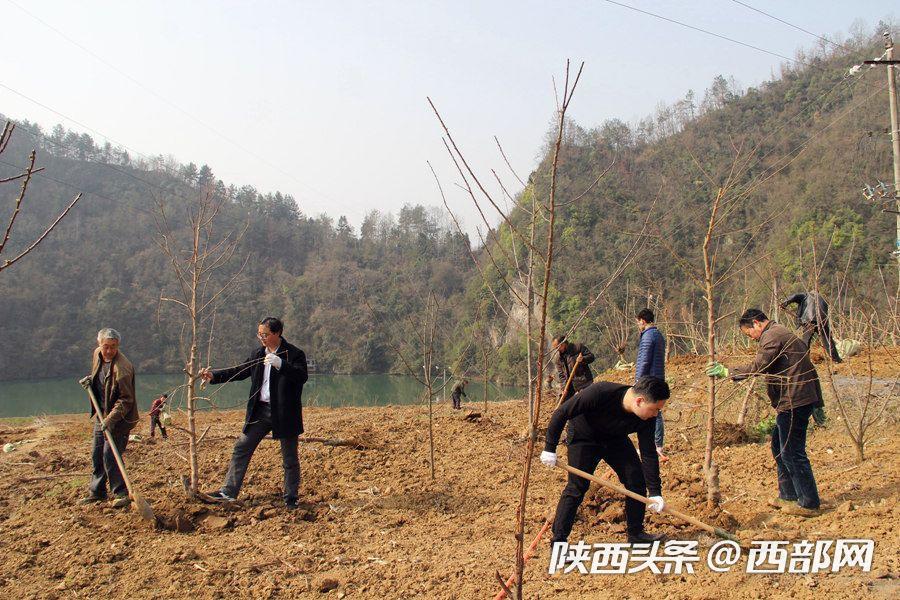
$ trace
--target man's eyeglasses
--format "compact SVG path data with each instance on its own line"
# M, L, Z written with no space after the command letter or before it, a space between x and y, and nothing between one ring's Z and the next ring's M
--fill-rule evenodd
M258 333L257 336L260 339L265 339L272 335L275 335L272 333Z

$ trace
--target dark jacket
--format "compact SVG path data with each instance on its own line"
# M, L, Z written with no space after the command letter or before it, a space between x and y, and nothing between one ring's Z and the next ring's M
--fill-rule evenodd
M465 391L465 385L461 382L457 382L453 387L451 392L451 396L455 398L459 398L460 396L464 396L468 397Z
M796 318L799 324L803 325L811 323L825 323L828 319L828 312L829 308L827 303L823 297L815 292L805 293L801 292L793 295L786 299L781 305L786 308L790 304L797 304L797 309Z
M135 376L133 366L120 350L113 359L109 373L105 380L101 380L100 372L102 364L101 354L99 348L94 351L91 374L91 386L100 406L103 417L111 430L116 432L129 431L139 422L139 416L135 393ZM92 417L95 412L91 403L90 413Z
M282 338L276 353L283 360L280 369L272 367L270 371L270 401L272 421L272 436L276 439L294 437L303 433L302 406L302 388L308 377L305 353ZM245 418L244 433L252 418L254 408L259 400L264 374L264 366L265 347L260 346L241 364L231 368L213 370L211 383L215 384L251 378L251 386Z
M579 355L583 358L576 371L566 397L570 397L576 392L593 383L593 376L588 364L594 361L595 357L587 347L579 343L568 343L565 352L558 355L556 361L556 365L558 377L558 383L560 390L564 387Z
M733 379L738 380L760 374L765 376L771 406L779 412L784 412L803 406L813 404L821 404L821 389L817 373L810 359L807 346L787 328L771 320L762 333L756 355L752 364L732 369Z
M661 496L661 483L658 458L654 436L655 430L655 419L644 420L636 415L625 410L623 404L624 397L630 386L600 381L587 387L562 404L552 415L547 427L544 451L555 452L564 426L568 423L567 441L570 447L577 444L602 444L607 440L628 440L628 434L636 433L640 450L642 468L650 496ZM637 456L633 453L635 461Z
M636 364L635 380L645 376L652 376L665 380L664 368L665 370L665 348L666 342L664 337L658 330L655 325L651 325L645 329L641 333Z

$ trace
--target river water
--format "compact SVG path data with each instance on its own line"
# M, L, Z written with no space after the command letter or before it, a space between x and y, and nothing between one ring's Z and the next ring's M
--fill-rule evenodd
M339 407L344 406L376 406L422 403L422 386L411 377L388 375L337 375L313 374L303 389L303 406ZM26 417L47 414L62 414L88 412L89 400L75 377L37 380L0 382L0 417ZM138 375L136 379L139 408L144 414L154 398L165 392L170 393L172 409L180 409L184 404L183 375ZM207 387L202 393L219 409L243 408L246 404L250 384L248 380ZM524 388L500 386L488 383L488 401L521 398L524 394ZM483 402L483 388L480 383L472 381L466 388L469 402ZM445 393L438 390L436 400L443 401ZM449 403L450 388L449 383L445 394ZM201 407L210 407L210 403L201 403ZM438 379L437 388L443 383Z

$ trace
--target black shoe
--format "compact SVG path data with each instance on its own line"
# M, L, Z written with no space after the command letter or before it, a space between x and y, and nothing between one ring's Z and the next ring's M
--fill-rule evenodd
M656 541L664 541L665 536L661 534L654 535L643 531L637 534L627 534L627 543L632 544L651 544Z
M228 503L236 501L236 498L229 496L220 490L217 490L208 494L207 494L210 498L218 502L223 502Z
M295 499L288 499L285 501L285 505L286 509L290 510L294 510L298 509L298 501Z

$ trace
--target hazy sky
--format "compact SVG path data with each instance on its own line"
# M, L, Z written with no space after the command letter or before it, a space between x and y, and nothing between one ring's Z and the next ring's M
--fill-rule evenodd
M223 181L291 193L306 214L346 215L356 228L368 210L397 211L404 203L441 204L426 160L431 160L470 232L479 220L467 199L451 190L455 177L441 142L441 130L425 99L433 98L470 162L482 173L504 168L492 138L497 135L523 178L534 167L555 108L551 77L560 78L567 58L587 63L570 114L586 128L614 117L631 122L651 113L659 102L673 103L692 88L699 96L717 74L733 75L744 88L771 78L785 60L603 1L456 1L360 2L111 1L0 0L4 55L0 79L0 114L38 122L47 129L58 123L82 132L86 129L20 96L28 97L102 134L89 132L99 143L107 138L145 155L170 154L182 162L207 163ZM792 58L798 48L811 48L819 40L731 0L666 1L624 0L628 4ZM857 20L868 32L882 19L891 20L890 3L861 0L748 0L744 3L819 35L844 35Z

